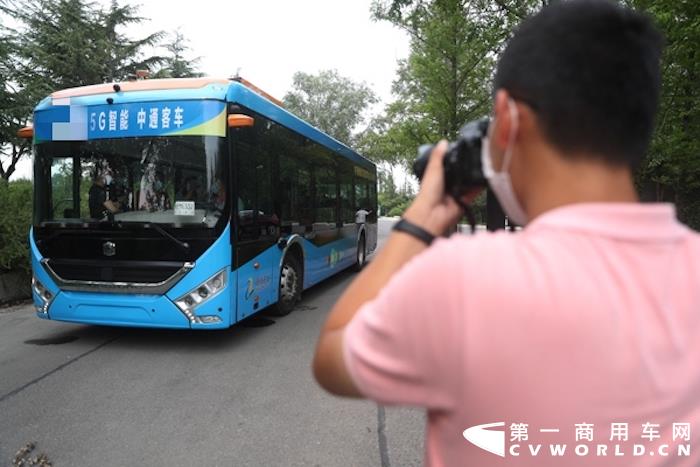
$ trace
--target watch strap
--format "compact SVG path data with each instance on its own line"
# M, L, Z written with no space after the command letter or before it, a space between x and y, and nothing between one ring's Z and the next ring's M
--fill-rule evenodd
M429 245L435 240L435 236L427 231L421 227L407 220L402 218L394 225L392 230L406 233Z

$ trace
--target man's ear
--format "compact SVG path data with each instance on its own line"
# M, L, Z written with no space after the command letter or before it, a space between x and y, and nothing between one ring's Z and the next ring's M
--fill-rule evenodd
M495 125L491 132L491 139L496 149L504 152L508 145L510 137L511 127L513 124L511 113L508 104L510 97L507 91L503 89L499 89L496 93L494 101L494 116L495 118L493 122Z

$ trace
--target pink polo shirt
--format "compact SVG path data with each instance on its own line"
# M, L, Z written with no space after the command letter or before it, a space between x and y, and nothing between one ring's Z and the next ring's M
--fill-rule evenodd
M456 236L442 240L406 264L372 302L365 304L345 330L343 346L346 367L363 395L380 403L412 405L427 408L426 464L431 466L550 465L700 466L700 236L678 222L670 204L575 204L550 211L533 220L521 233L480 234L474 237Z

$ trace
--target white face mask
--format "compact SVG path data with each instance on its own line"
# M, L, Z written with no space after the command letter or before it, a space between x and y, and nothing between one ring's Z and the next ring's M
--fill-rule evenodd
M514 102L510 99L508 102L512 122L508 145L505 152L501 171L497 172L494 170L489 146L490 133L493 127L493 121L490 126L488 134L482 141L482 146L481 157L483 173L488 182L490 187L499 201L505 213L513 223L523 226L527 223L527 216L522 206L515 195L508 170L512 156L515 139L518 127L518 111Z

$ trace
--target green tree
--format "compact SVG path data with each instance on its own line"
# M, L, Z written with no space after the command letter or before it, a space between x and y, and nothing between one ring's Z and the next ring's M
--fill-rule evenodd
M0 113L0 179L7 180L15 171L17 162L31 150L30 141L17 137L17 131L28 123L32 105L32 96L25 86L18 83L15 66L17 45L15 37L5 28L0 28L0 109L3 109Z
M650 15L664 35L666 44L662 60L662 92L656 129L645 165L640 170L639 179L646 197L658 201L671 201L676 203L680 219L695 229L700 229L700 16L700 3L686 0L633 0L628 3Z
M17 3L10 12L22 25L19 31L21 56L20 67L22 82L32 83L40 94L45 95L54 90L126 79L138 69L152 69L164 60L159 56L143 57L143 50L147 47L156 46L163 36L163 32L157 32L138 39L131 39L120 31L126 26L143 23L144 19L136 14L137 9L130 5L119 6L115 0L105 10L83 0L27 0Z
M372 17L378 21L387 21L409 34L410 40L410 52L407 58L399 61L397 76L391 89L396 99L387 105L384 112L373 120L359 141L361 150L372 159L385 161L393 165L401 165L409 171L420 145L435 142L441 138L454 139L460 127L468 121L488 115L490 108L491 83L497 57L516 23L549 1L520 0L374 0L371 9ZM387 193L380 197L394 214L400 214L408 204L409 197ZM476 207L477 217L481 218L485 203L482 197Z
M341 76L334 70L326 70L314 75L302 72L294 73L292 89L283 98L284 105L291 111L341 142L354 145L354 132L365 121L364 114L368 107L377 102L377 97L370 87L363 83L357 83L348 78Z
M380 213L387 216L400 216L410 204L415 196L411 186L407 181L402 188L397 188L394 179L393 170L390 164L388 168L379 168L378 173L378 181L379 185L378 196L378 202Z
M45 96L58 89L126 79L137 69L152 69L164 59L158 56L144 57L143 49L157 45L163 36L160 31L132 41L121 31L128 25L140 24L145 19L137 15L136 7L128 5L120 6L115 0L105 10L83 0L0 0L0 14L5 23L18 23L16 28L0 27L0 103L3 110L0 120L0 177L7 180L14 173L17 162L30 151L30 142L16 136L17 130L27 124L31 117L32 108Z
M200 57L188 59L186 56L190 50L187 40L179 30L173 33L170 40L164 46L167 52L163 59L162 67L155 73L154 78L180 78L199 77L203 75L197 70L197 66L201 58Z
M410 35L410 53L406 59L399 61L398 74L391 90L397 99L386 107L384 115L374 120L365 138L368 154L384 153L388 160L410 162L416 157L417 146L444 138L453 139L461 126L468 121L488 114L490 106L491 81L496 59L514 25L543 2L503 0L496 2L485 0L376 0L372 6L373 19L390 22Z
M387 106L383 115L373 121L363 140L367 154L408 165L414 159L418 145L446 137L452 139L461 123L488 114L490 87L496 60L513 29L523 18L547 5L551 0L375 0L372 6L373 18L388 21L407 32L412 39L409 57L399 63L399 72L392 88L397 100ZM662 62L662 93L657 125L647 159L637 174L644 199L675 202L681 219L693 228L700 229L700 53L700 2L688 0L621 0L626 4L650 14L665 36L666 46Z

